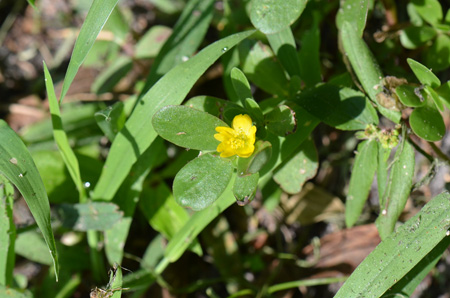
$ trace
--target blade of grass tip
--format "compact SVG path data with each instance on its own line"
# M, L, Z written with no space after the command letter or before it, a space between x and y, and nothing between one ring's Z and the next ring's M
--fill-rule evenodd
M62 123L59 106L54 89L54 86L52 78L44 61L43 62L45 81L48 96L52 122L54 138L66 166L79 192L79 199L80 203L86 203L87 199L86 192L83 185L79 168L79 163L70 145L66 134L63 128ZM88 231L87 234L88 243L90 247L90 252L93 268L94 275L97 280L101 280L103 270L104 266L102 257L99 255L98 246L98 234L94 231Z
M100 178L94 190L93 199L111 200L118 189L128 174L132 166L140 156L153 142L157 136L157 134L152 125L151 120L154 114L164 106L181 104L184 99L192 87L201 75L221 56L238 43L256 31L252 30L235 34L220 40L208 46L192 58L172 69L153 86L141 99L137 105L123 128L116 137L112 145Z
M19 137L8 125L5 121L0 119L0 173L4 175L8 180L16 186L24 198L38 226L42 233L53 260L56 279L58 280L59 269L59 265L55 241L51 225L50 208L48 197L41 177L31 156L25 145Z
M78 37L76 41L65 77L60 97L60 102L62 102L81 65L84 61L88 53L92 47L96 39L119 0L94 0L89 10L85 20L82 26Z

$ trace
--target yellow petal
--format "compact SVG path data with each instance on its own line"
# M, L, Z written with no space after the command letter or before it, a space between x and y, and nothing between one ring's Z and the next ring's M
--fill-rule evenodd
M233 128L237 131L243 131L247 133L248 132L251 130L253 123L252 125L252 120L249 115L246 114L242 115L242 114L234 117L232 124Z
M237 150L237 155L240 157L246 158L251 156L253 153L255 148L253 144L251 144Z

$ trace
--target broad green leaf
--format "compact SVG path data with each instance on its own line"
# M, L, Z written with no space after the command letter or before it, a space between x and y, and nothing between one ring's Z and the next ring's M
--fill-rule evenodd
M155 270L156 274L160 274L167 266L170 262L174 262L179 259L186 249L190 246L192 242L203 229L214 219L232 204L236 201L232 193L232 186L234 182L232 179L227 187L220 197L210 207L198 212L194 213L186 224L177 233L172 239L167 246L164 259L159 264Z
M111 200L117 190L128 174L132 166L141 154L149 147L156 137L157 134L152 125L151 119L155 113L165 106L173 104L180 104L183 100L199 77L226 51L253 33L255 31L247 31L230 36L214 43L209 46L192 58L184 63L179 65L171 70L162 78L141 98L136 107L123 128L116 137L112 145L101 176L93 194L93 199Z
M300 76L307 86L311 87L318 83L322 81L321 61L320 52L320 29L318 24L314 22L313 26L304 32L301 37L301 45L302 45L298 54L300 67Z
M289 107L285 105L281 105L276 107L271 111L264 116L264 121L267 127L267 129L276 135L281 136L285 136L294 133L296 129L297 125L297 121L295 116L295 112Z
M105 237L105 252L110 265L121 264L124 252L123 245L127 239L133 218L136 205L139 201L145 180L151 169L157 165L159 161L164 161L163 154L166 149L162 139L158 138L152 144L140 157L130 170L130 174L124 181L114 197L113 202L118 205L124 214L123 218L104 233Z
M341 30L345 21L353 25L359 37L362 37L366 24L369 6L369 0L344 0L340 2L340 7L337 14L336 18L336 22L337 28Z
M357 32L350 22L344 22L341 31L341 38L345 53L346 54L359 81L371 100L376 103L381 114L397 124L400 121L401 115L400 113L386 109L377 102L376 97L383 75L376 60L364 41L357 33Z
M414 86L404 84L399 86L395 89L395 92L399 99L402 104L409 107L419 107L424 105L425 103L426 94L419 88ZM421 94L421 98L418 97L417 94Z
M263 125L264 117L262 112L261 109L256 101L252 98L247 98L243 101L246 112L246 114L250 114L249 115L258 128L257 135L261 132L261 129Z
M162 47L172 33L172 29L168 27L160 25L153 25L139 40L136 44L135 49L134 57L138 59L147 59L156 57L160 51Z
M253 174L258 172L267 164L271 157L272 153L272 146L270 142L261 140L258 140L255 144L255 149L253 153L250 157L246 158L239 158L237 168L237 172L239 176L244 176L249 174Z
M361 93L352 89L346 88L341 88L337 86L328 84L324 84L315 88L304 91L297 96L297 103L305 109L311 114L318 118L327 124L342 130L364 130L368 124L378 124L378 118L375 110L365 96Z
M303 0L287 0L283 1L271 0L253 0L251 4L250 14L250 18L253 24L257 29L266 34L271 34L276 33L288 27L298 19L306 6L307 1Z
M123 217L123 212L118 209L118 206L112 203L98 202L88 202L90 203L76 204L61 204L56 208L64 226L75 231L85 231L89 230L104 231L110 228Z
M263 90L271 94L275 94L284 97L288 96L288 81L286 77L285 72L278 61L274 60L275 56L270 47L260 42L254 43L251 41L245 41L239 47L239 53L242 69L248 79L254 84Z
M52 121L54 138L62 157L75 184L79 193L80 199L83 202L85 199L85 192L83 184L81 178L78 161L70 145L66 134L63 128L62 123L59 106L54 89L53 81L44 61L44 66L45 82L49 103L50 111L52 115Z
M437 34L436 30L432 27L426 26L412 26L408 27L401 31L400 36L400 41L403 47L410 49L415 49L419 47L428 41L433 39Z
M65 77L60 97L60 102L62 102L81 65L92 47L98 35L102 29L119 0L97 0L93 1L85 20L82 26L73 51Z
M438 24L443 18L443 14L441 5L439 1L437 0L410 0L418 14L427 22L433 25Z
M124 106L123 102L118 102L107 108L97 112L94 115L98 125L102 130L110 141L112 142L119 131L123 128L126 118L124 111Z
M445 237L441 242L434 247L418 264L411 270L399 281L391 288L386 292L386 298L389 298L388 294L399 293L406 296L401 297L411 297L411 296L417 287L436 265L438 261L442 258L443 253L447 250L450 244L450 237Z
M284 162L276 169L273 178L281 187L286 192L292 194L299 193L302 189L305 182L316 175L318 167L318 156L316 148L313 141L311 139L307 139L299 147L292 157L286 158Z
M410 67L419 81L424 85L428 85L432 87L432 88L436 88L440 86L441 84L440 80L434 75L432 71L422 64L408 57L407 61Z
M450 207L450 194L444 193L433 199L423 207L421 211L397 229L397 231L384 239L376 248L356 269L334 297L337 298L357 298L361 297L370 298L375 298L379 297L383 294L409 272L431 251L446 237L450 226L450 215L448 211Z
M243 103L245 99L249 98L253 98L253 97L250 85L245 75L240 69L235 67L231 71L231 81L234 88L235 92L241 101Z
M13 276L13 271L15 264L15 251L14 251L16 235L16 229L13 217L14 189L13 185L2 175L0 173L0 243L2 244L0 247L0 286L12 286Z
M144 191L141 196L140 203L140 208L151 226L154 229L163 235L168 240L172 239L176 232L181 229L190 218L186 210L176 203L169 187L162 181L156 188L144 188ZM195 248L192 250L199 255L202 255L202 250L198 242L194 239Z
M287 27L276 33L272 34L266 34L267 38L272 49L283 66L291 77L296 75L297 76L301 76L301 63L299 57L297 53L296 45L293 33L290 27ZM305 42L305 47L308 46Z
M113 91L113 89L121 79L125 77L128 72L132 69L133 63L131 58L126 56L121 56L114 60L104 71L100 73L92 84L91 89L97 95Z
M202 210L209 206L217 200L225 190L231 178L233 171L233 167L231 161L209 154L203 154L189 163L179 171L174 180L173 185L173 194L175 199L178 204L184 207L188 207L196 211Z
M172 33L160 50L153 64L142 92L144 98L148 90L164 75L176 66L190 58L197 50L204 38L213 16L214 0L190 0L183 9L182 13L174 27Z
M236 176L233 187L233 194L235 197L238 205L242 206L247 204L252 201L255 195L258 184L259 178L259 173L249 174L251 175L241 176Z
M411 190L412 183L412 179L414 175L414 165L415 167L414 150L407 140L402 139L402 142L397 149L392 166L386 191L384 202L385 202L385 206L380 206L381 212L376 222L381 239L386 239L394 230L395 225L399 217L405 206Z
M59 264L56 250L56 246L51 225L50 214L50 208L46 191L41 178L32 158L23 143L14 131L9 127L5 121L0 120L0 174L2 174L12 183L16 186L24 198L37 224L43 235L49 251L53 262L56 278L58 277L59 268Z
M206 112L212 115L221 119L227 123L231 123L235 116L241 114L245 114L246 110L241 106L233 102L209 96L197 96L188 100L184 105L202 111Z
M347 227L351 227L355 224L362 212L365 203L368 197L377 166L377 154L378 149L377 142L373 140L367 140L359 144L354 164L353 165L348 192L346 200L345 217Z
M163 138L181 147L190 149L215 151L220 142L215 139L213 135L218 132L214 129L219 126L224 127L228 127L227 124L218 118L207 113L185 106L167 106L155 113L152 121L153 127L158 134Z
M412 129L416 135L425 140L432 142L438 141L442 139L444 135L446 130L444 122L442 117L435 105L432 101L428 99L425 106L419 107L414 109L410 116L410 124Z
M425 86L424 91L425 89L426 94L430 95L429 96L433 101L438 109L442 112L444 111L444 105L440 99L439 95L429 86Z
M449 54L450 46L450 37L445 34L439 34L434 41L432 45L425 53L425 63L432 69L436 72L443 71L449 68L450 64L450 52Z

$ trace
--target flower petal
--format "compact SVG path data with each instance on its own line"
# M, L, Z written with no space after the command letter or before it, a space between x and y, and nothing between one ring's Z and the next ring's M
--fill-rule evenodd
M240 149L235 151L237 151L236 154L240 157L246 158L251 156L253 153L255 148L253 144L240 148L238 148Z
M242 131L246 133L247 134L251 130L252 126L253 125L252 120L249 115L246 114L244 115L241 114L234 117L232 124L233 128L237 131Z

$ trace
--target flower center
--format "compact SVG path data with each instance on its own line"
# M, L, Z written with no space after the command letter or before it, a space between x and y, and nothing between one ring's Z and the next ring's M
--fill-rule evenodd
M236 135L232 138L229 140L229 144L232 149L235 150L236 150L245 146L245 142L247 138L241 128L240 130L238 130Z

